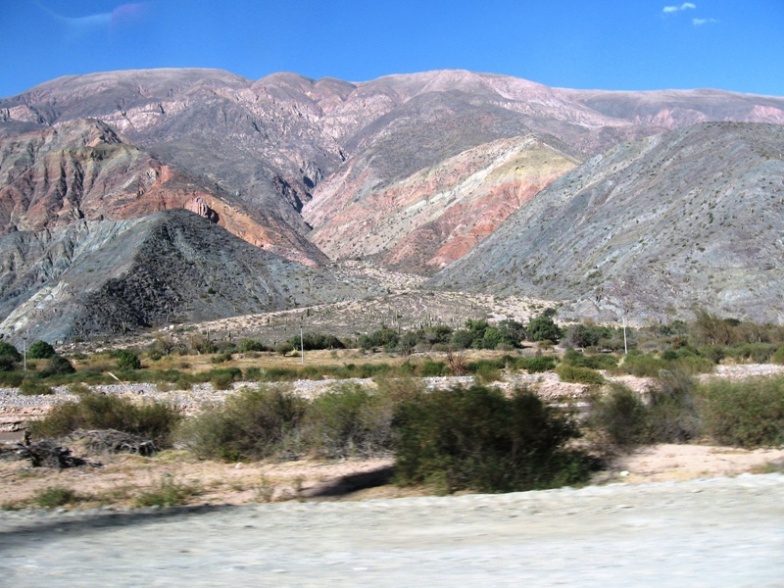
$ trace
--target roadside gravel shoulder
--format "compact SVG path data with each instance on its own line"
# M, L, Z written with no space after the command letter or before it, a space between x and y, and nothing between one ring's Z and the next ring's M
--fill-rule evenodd
M784 565L784 475L770 474L637 485L622 484L523 493L372 500L350 503L288 503L251 506L109 512L0 512L0 573L12 586L125 586L154 585L223 586L234 585L283 586L371 585L486 586L780 586Z

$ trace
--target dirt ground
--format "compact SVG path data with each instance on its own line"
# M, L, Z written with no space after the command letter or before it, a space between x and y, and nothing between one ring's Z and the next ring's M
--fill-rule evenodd
M392 458L333 461L295 461L279 463L225 463L197 460L184 451L166 451L152 458L129 455L89 456L88 461L102 464L61 470L31 467L27 461L0 461L0 507L19 508L33 504L36 493L50 487L64 487L75 491L79 496L78 508L109 506L120 508L132 507L140 494L158 492L168 484L179 489L188 505L221 504L235 505L296 500L353 500L427 495L428 489L400 488L389 483L389 470L393 463ZM618 458L610 468L596 475L594 484L621 483L635 484L737 476L744 473L766 473L784 470L784 449L760 449L752 451L723 447L664 444L642 448L632 454Z

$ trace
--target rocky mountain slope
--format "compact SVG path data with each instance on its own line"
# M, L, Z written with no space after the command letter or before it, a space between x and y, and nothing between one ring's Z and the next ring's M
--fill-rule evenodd
M780 261L784 258L784 126L728 123L701 123L683 130L665 133L611 149L558 179L524 207L512 214L488 239L432 280L429 286L501 294L521 293L557 300L578 301L569 307L578 316L603 320L638 319L671 319L701 307L725 315L781 323L784 319L784 270Z
M548 145L534 135L497 140L475 147L353 201L357 191L348 190L343 175L327 180L320 194L332 189L332 198L316 199L305 211L305 219L325 218L310 238L332 259L374 256L385 267L420 273L431 273L446 266L466 253L487 236L510 214L531 199L540 190L577 164L575 159ZM341 209L333 209L337 200L345 201ZM362 238L355 237L359 229Z
M147 327L272 311L352 299L382 293L373 281L320 268L311 268L257 248L234 236L208 220L183 210L173 210L125 221L78 221L63 228L37 233L17 232L0 240L0 291L4 292L0 306L0 332L26 332L29 337L55 341L106 333L121 333Z
M212 70L155 70L114 72L59 78L14 97L0 99L0 250L34 252L5 260L0 278L0 320L7 326L33 323L17 320L58 284L39 272L40 254L52 258L44 263L71 272L73 283L93 283L67 253L76 244L47 249L28 244L59 242L63 235L86 234L117 221L140 243L148 237L144 217L173 209L189 209L270 255L264 263L283 264L283 259L323 269L332 261L362 258L383 268L430 275L459 261L516 214L528 215L541 208L539 191L587 160L589 169L629 148L637 140L649 141L668 129L683 129L710 120L781 124L784 120L784 99L713 91L635 92L582 91L551 88L521 79L462 71L442 71L390 76L359 84L332 79L312 80L292 74L276 74L254 82L227 72ZM213 318L258 307L226 298L226 304L202 305L196 287L176 305L194 304L192 315ZM534 285L532 294L562 298L578 292L578 288ZM171 312L162 308L125 321L129 324L159 324ZM677 188L684 192L712 179L690 173ZM116 328L102 319L94 326L74 326L77 332ZM627 185L636 195L647 176L635 175ZM602 212L609 217L631 213L611 206ZM300 288L279 275L281 291ZM523 282L508 280L502 291L516 290ZM455 281L447 277L432 282L440 288ZM97 254L102 236L89 236ZM584 265L584 256L566 265ZM471 270L460 280L470 285ZM677 144L667 157L676 158ZM237 288L256 292L252 285Z

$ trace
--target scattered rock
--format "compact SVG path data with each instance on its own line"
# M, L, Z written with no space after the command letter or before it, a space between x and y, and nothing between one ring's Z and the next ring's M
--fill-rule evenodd
M111 453L130 453L145 456L152 456L157 450L155 443L149 439L129 433L112 429L98 430L84 430L80 429L70 434L68 439L75 442L83 442L86 449L92 454Z
M71 455L71 450L60 446L51 440L43 440L29 445L24 445L18 444L15 448L17 455L22 459L29 459L33 467L42 467L60 469L83 466L89 464L86 460Z

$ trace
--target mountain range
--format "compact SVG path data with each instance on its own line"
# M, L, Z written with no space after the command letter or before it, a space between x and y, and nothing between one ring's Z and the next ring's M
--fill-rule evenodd
M456 70L389 76L362 83L275 73L256 82L219 70L173 69L113 72L60 78L0 102L0 331L59 340L159 326L174 321L195 321L382 295L389 286L341 268L358 259L375 268L425 277L427 288L535 296L562 304L564 316L605 320L668 320L700 309L755 320L784 322L781 261L784 195L784 98L737 94L713 90L617 92L552 88L517 78Z

